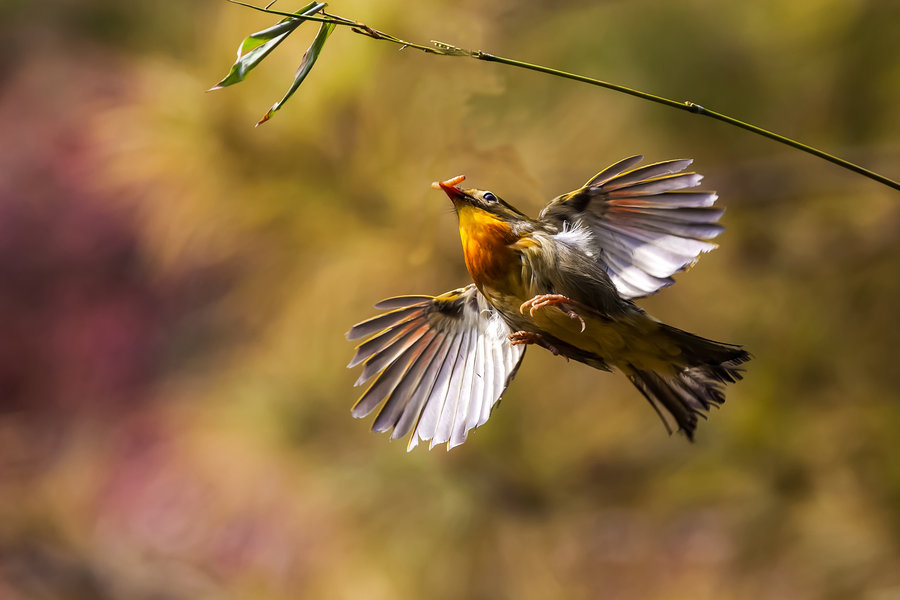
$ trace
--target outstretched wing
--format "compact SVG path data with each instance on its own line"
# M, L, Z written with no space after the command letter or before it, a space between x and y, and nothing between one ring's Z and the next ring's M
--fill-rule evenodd
M356 386L374 378L370 386L353 407L352 415L361 419L382 405L373 425L373 431L384 432L393 427L392 439L400 438L412 431L408 451L416 446L419 440L431 440L430 447L447 442L448 449L463 443L470 430L484 424L514 375L524 355L525 346L511 346L506 336L513 331L474 285L436 296L404 296L383 300L374 307L389 311L356 325L346 334L349 340L369 338L359 346L348 367L365 364Z
M693 161L689 159L665 161L633 169L644 157L633 156L611 166L592 178L580 189L556 198L541 213L538 219L559 231L558 238L566 242L568 236L582 244L601 261L620 295L625 298L636 298L649 295L673 283L672 275L692 265L702 253L717 247L710 241L725 229L717 223L724 210L712 207L717 198L716 192L688 190L698 186L703 176L692 172L681 172Z

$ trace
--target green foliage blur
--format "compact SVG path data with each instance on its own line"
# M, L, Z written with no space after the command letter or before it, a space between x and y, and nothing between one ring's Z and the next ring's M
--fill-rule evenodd
M8 1L0 9L0 367L0 599L543 599L900 598L900 194L870 180L726 125L588 86L480 62L423 55L337 29L297 95L268 124L252 126L284 92L316 28L307 24L236 88L203 93L226 73L240 39L276 20L224 2ZM652 161L689 156L728 210L720 248L642 307L668 323L713 338L745 345L754 355L743 382L728 388L728 402L699 427L696 444L666 434L653 411L627 381L532 349L497 412L458 449L412 452L350 417L356 373L343 368L354 351L342 334L384 296L440 292L468 283L450 205L429 183L462 173L531 214L612 162L637 152ZM900 4L891 0L513 2L340 0L328 9L412 41L442 40L695 102L809 143L897 179L900 175Z

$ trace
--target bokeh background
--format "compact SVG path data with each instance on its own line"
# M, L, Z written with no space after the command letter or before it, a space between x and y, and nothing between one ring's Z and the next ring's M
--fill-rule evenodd
M204 94L228 70L240 39L274 19L221 1L4 0L0 10L0 599L84 599L679 598L900 598L900 193L814 158L717 122L592 87L487 63L427 56L337 29L298 95L264 127L252 126L286 88L315 26L304 26L240 86ZM743 382L730 388L727 404L700 427L695 445L667 434L651 409L626 380L532 350L492 420L459 449L405 452L405 444L374 435L348 412L358 394L343 333L381 298L402 293L439 293L467 283L452 210L428 183L462 173L532 214L606 165L635 152L654 160L689 156L728 209L720 248L643 307L669 323L713 338L744 344L755 356ZM569 70L716 108L900 178L900 3L890 0L516 2L339 0L330 9L410 40L436 39Z

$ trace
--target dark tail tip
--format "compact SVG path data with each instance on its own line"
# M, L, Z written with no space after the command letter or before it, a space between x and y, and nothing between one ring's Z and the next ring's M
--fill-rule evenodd
M665 376L652 371L634 370L629 378L655 409L669 432L681 431L691 442L700 417L705 418L713 406L717 407L725 402L724 385L742 379L743 369L739 366L750 359L749 353L735 346L731 346L728 358L724 362L700 365L686 368L674 376Z

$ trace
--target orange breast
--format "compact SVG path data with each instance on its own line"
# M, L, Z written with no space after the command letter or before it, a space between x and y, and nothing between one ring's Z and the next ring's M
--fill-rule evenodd
M495 283L507 278L516 260L515 251L509 246L518 240L505 222L481 210L471 208L460 212L460 233L466 266L475 283L479 285Z

